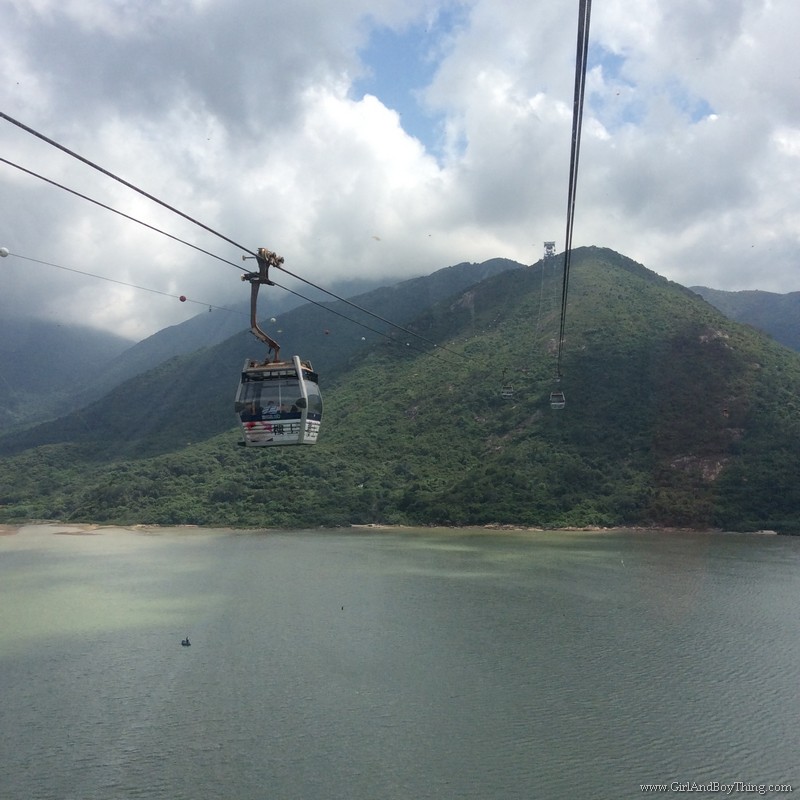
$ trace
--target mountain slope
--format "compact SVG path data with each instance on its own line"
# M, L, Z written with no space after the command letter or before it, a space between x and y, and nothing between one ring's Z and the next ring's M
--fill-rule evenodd
M800 292L779 294L762 291L725 291L696 286L691 289L732 319L752 326L770 335L777 341L795 350L800 350Z
M209 308L207 313L201 313L179 324L163 329L130 347L106 365L90 383L74 399L72 407L77 408L84 406L129 379L142 374L177 356L185 355L219 344L249 327L250 313L249 288L242 293L247 299L228 308ZM265 292L261 312L270 316L287 314L305 302L302 298L287 292ZM356 292L361 293L374 290L380 284L375 280L359 279L339 282L331 288L339 296L348 297Z
M245 359L267 355L264 348L246 329L218 344L175 357L128 380L79 410L52 421L0 437L0 454L6 454L45 444L64 442L84 443L94 447L100 457L165 452L206 438L229 428L234 419L232 400ZM346 368L349 361L396 329L337 300L321 305L307 304L278 316L275 325L263 324L279 338L284 356L297 352L311 361L322 376L323 387L335 385L338 373ZM437 271L433 275L374 290L353 299L357 305L403 326L428 306L491 275L522 268L518 263L505 259L493 259L481 264L460 264ZM269 293L264 291L264 307L273 308ZM368 326L367 330L350 319Z
M558 272L551 264L503 272L428 310L413 325L442 346L426 354L382 343L368 349L327 394L321 441L316 447L255 450L237 447L234 428L206 442L153 458L99 459L94 443L50 445L8 458L0 469L0 518L47 517L97 521L207 524L270 527L361 523L579 525L667 525L800 531L800 403L800 357L749 328L730 321L696 295L612 251L583 247L574 254L561 382L555 383ZM547 398L557 384L567 395L566 409L553 412ZM499 388L513 381L513 400L503 401Z

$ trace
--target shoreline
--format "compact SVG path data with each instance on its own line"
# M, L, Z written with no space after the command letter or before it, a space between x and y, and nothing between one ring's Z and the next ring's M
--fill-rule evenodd
M694 528L663 526L620 526L608 527L596 526L547 528L498 523L465 526L447 525L421 525L417 526L376 523L355 524L331 528L234 528L227 526L206 526L190 524L176 525L141 524L123 525L96 523L67 523L54 520L31 520L23 523L13 524L0 523L0 537L18 535L24 528L34 528L57 535L85 536L100 535L104 532L118 531L143 534L209 532L242 533L293 530L302 531L398 531L460 531L545 534L552 533L586 533L599 534L630 533L697 534L718 535L731 534L765 536L776 536L781 534L774 530L742 531L731 531L720 529Z

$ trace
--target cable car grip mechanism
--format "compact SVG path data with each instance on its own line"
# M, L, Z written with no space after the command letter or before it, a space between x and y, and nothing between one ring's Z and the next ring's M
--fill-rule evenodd
M270 266L277 268L284 262L284 258L265 248L258 248L256 259L259 267L258 272L246 273L240 278L251 283L251 298L250 311L251 331L256 338L265 343L274 354L271 362L279 362L280 345L259 327L257 317L257 301L259 289L262 284L272 286L276 285L269 278L269 270ZM249 258L243 255L243 259Z

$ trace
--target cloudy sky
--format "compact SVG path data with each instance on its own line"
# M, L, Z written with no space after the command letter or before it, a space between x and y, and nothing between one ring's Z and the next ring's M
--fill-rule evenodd
M544 239L563 249L579 0L148 0L0 0L2 30L0 110L147 191L250 250L264 246L284 256L287 268L323 286L354 276L393 280L422 275L452 264L504 256L528 264L540 259ZM800 2L787 0L593 0L589 65L573 244L608 246L685 285L784 292L800 290L800 47ZM169 294L220 306L247 299L240 271L0 162L0 241L13 255L0 260L0 312L85 323L138 339L199 311ZM242 251L127 189L5 120L0 120L0 156L240 265ZM148 292L27 260L34 259L152 289Z

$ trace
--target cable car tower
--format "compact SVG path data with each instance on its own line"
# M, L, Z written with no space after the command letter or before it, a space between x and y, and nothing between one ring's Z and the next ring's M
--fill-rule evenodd
M239 418L243 435L243 445L253 447L284 445L316 444L322 417L322 400L318 384L318 376L308 361L302 361L295 354L290 361L279 360L280 345L259 327L257 317L257 301L260 285L275 285L269 278L269 267L279 268L285 259L264 248L259 248L257 257L258 271L244 274L241 279L251 283L251 333L268 347L268 355L264 362L248 359L244 363L235 400L235 410Z

